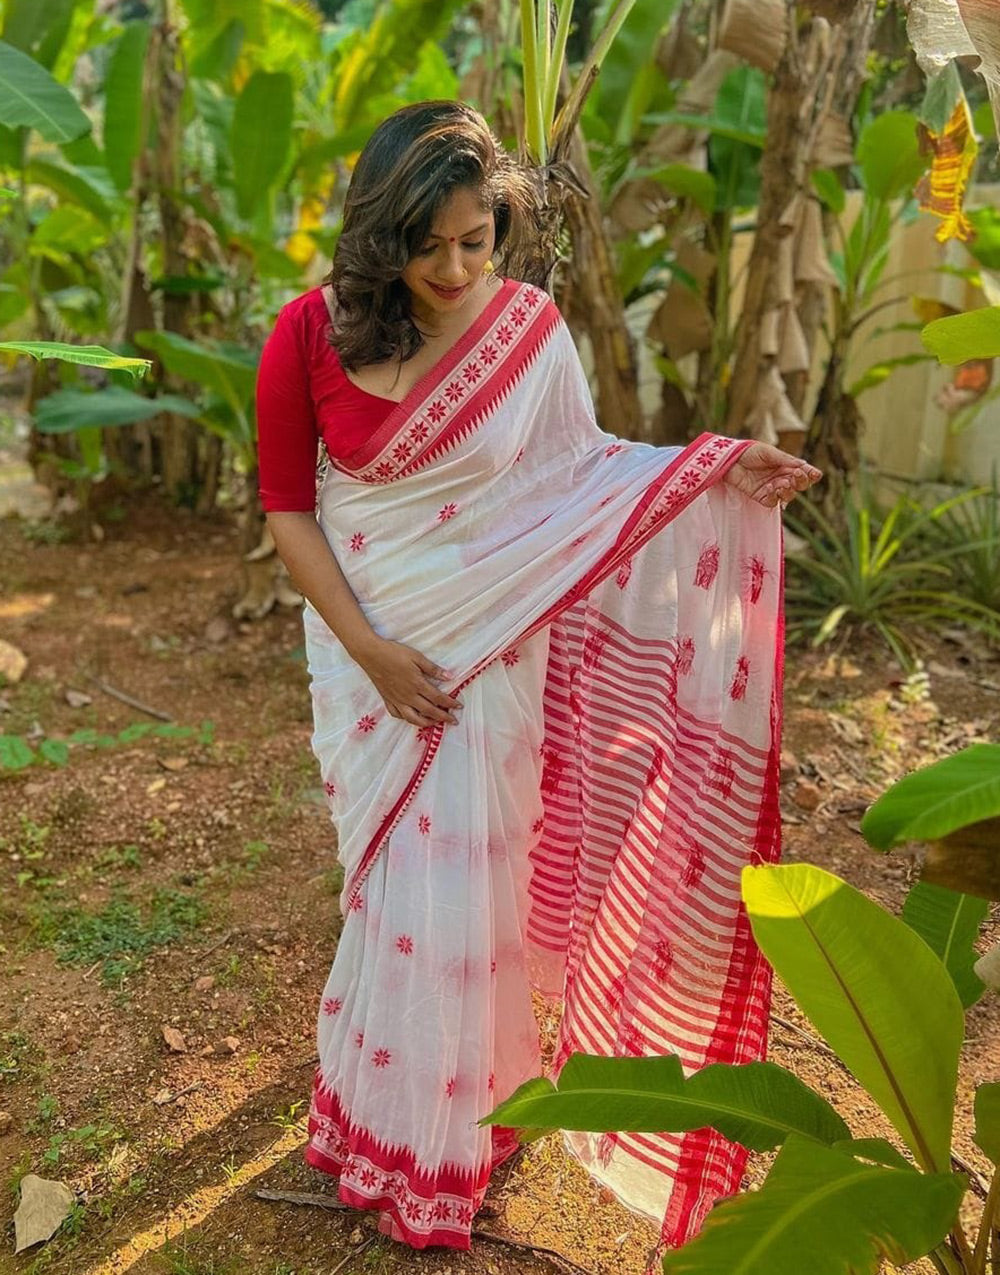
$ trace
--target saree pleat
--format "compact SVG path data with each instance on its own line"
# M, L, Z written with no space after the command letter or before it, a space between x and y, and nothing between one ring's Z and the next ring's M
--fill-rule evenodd
M464 1249L492 1169L517 1146L513 1131L476 1123L542 1066L532 988L562 1007L552 1075L573 1052L635 1056L676 1052L687 1072L714 1061L747 1062L765 1054L769 979L740 902L740 869L778 856L776 782L780 720L781 520L718 483L745 443L705 435L683 450L624 443L600 431L568 331L544 293L508 283L466 335L357 454L331 463L320 493L319 522L376 632L414 647L446 669L464 704L458 726L417 729L388 716L374 689L311 606L304 615L315 724L313 740L338 833L344 925L321 1004L307 1160L338 1177L341 1200L379 1210L382 1230L416 1247L437 1243ZM737 1188L746 1153L709 1130L679 1135L564 1135L570 1152L628 1205L660 1222L665 1246L689 1238L715 1200Z

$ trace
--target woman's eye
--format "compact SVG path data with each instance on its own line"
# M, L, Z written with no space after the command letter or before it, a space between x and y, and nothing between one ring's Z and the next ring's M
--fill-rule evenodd
M463 248L470 251L475 251L485 247L485 238L475 242L463 242ZM433 254L436 250L436 245L429 245L419 250L416 256L423 257L427 257Z
M484 239L474 243L464 243L463 247L470 250L477 250L482 248L485 244L485 240Z

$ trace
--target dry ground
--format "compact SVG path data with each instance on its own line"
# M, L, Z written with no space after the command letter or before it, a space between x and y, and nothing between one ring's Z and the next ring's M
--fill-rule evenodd
M309 747L309 710L299 613L286 611L244 626L225 619L236 592L235 535L224 519L196 519L148 502L110 511L103 543L57 543L17 518L0 521L0 631L30 659L23 680L0 691L0 733L58 737L86 728L117 737L107 749L75 745L64 769L42 764L0 779L0 960L4 967L0 1015L0 1267L1 1275L323 1275L552 1272L565 1266L483 1239L467 1254L405 1251L374 1234L367 1217L257 1199L256 1190L329 1191L329 1181L302 1163L303 1125L315 1055L314 1018L338 935L338 874L331 833ZM786 854L834 870L897 911L912 873L908 860L877 857L858 836L859 814L892 777L972 739L999 737L1000 662L957 634L929 650L930 699L909 693L881 648L868 646L844 656L791 653L786 679ZM591 1273L639 1275L655 1230L606 1199L552 1138L535 1144L505 1184L498 1184L484 1230L554 1248ZM885 1134L871 1102L817 1042L778 988L770 1054L833 1100L858 1136ZM80 1201L66 1228L48 1244L12 1255L16 1181L27 1170L68 1182ZM1000 1008L995 997L970 1011L956 1148L975 1169L988 1169L970 1138L972 1084L1000 1076ZM100 680L196 730L187 736L117 738L126 727L155 720L98 689ZM187 1051L170 1053L162 1027L179 1029ZM83 692L92 702L72 708L66 691ZM767 1167L757 1158L748 1181L759 1181Z

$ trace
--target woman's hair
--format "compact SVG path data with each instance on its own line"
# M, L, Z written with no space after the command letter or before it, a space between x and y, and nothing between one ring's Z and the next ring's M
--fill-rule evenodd
M495 219L497 248L507 240L516 217L529 205L531 186L514 158L505 152L481 115L463 102L429 101L403 107L380 124L366 144L354 168L345 201L343 225L327 281L333 285L336 317L329 336L345 369L414 355L424 340L411 315L410 293L400 275L413 256L425 244L437 212L457 189L470 188Z

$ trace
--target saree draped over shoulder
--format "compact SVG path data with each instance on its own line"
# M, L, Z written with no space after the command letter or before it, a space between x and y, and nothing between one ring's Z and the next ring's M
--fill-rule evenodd
M344 924L322 1000L306 1159L338 1177L341 1201L379 1210L381 1230L416 1247L437 1244L464 1249L491 1172L517 1145L514 1131L476 1122L542 1068L531 988L562 1004L552 1076L574 1051L607 1056L679 1055L686 1073L709 1063L754 1061L765 1054L770 979L740 901L740 869L777 858L782 564L780 518L719 481L747 443L705 434L682 451L622 441L600 430L572 338L544 292L508 280L462 338L356 453L330 461L319 495L319 524L376 632L418 650L449 672L444 690L460 692L459 725L418 728L389 716L373 686L311 606L304 615L318 758L339 841ZM709 1130L676 1135L564 1134L569 1150L627 1205L662 1224L662 1244L676 1246L694 1233L714 1201L738 1188L746 1152Z

